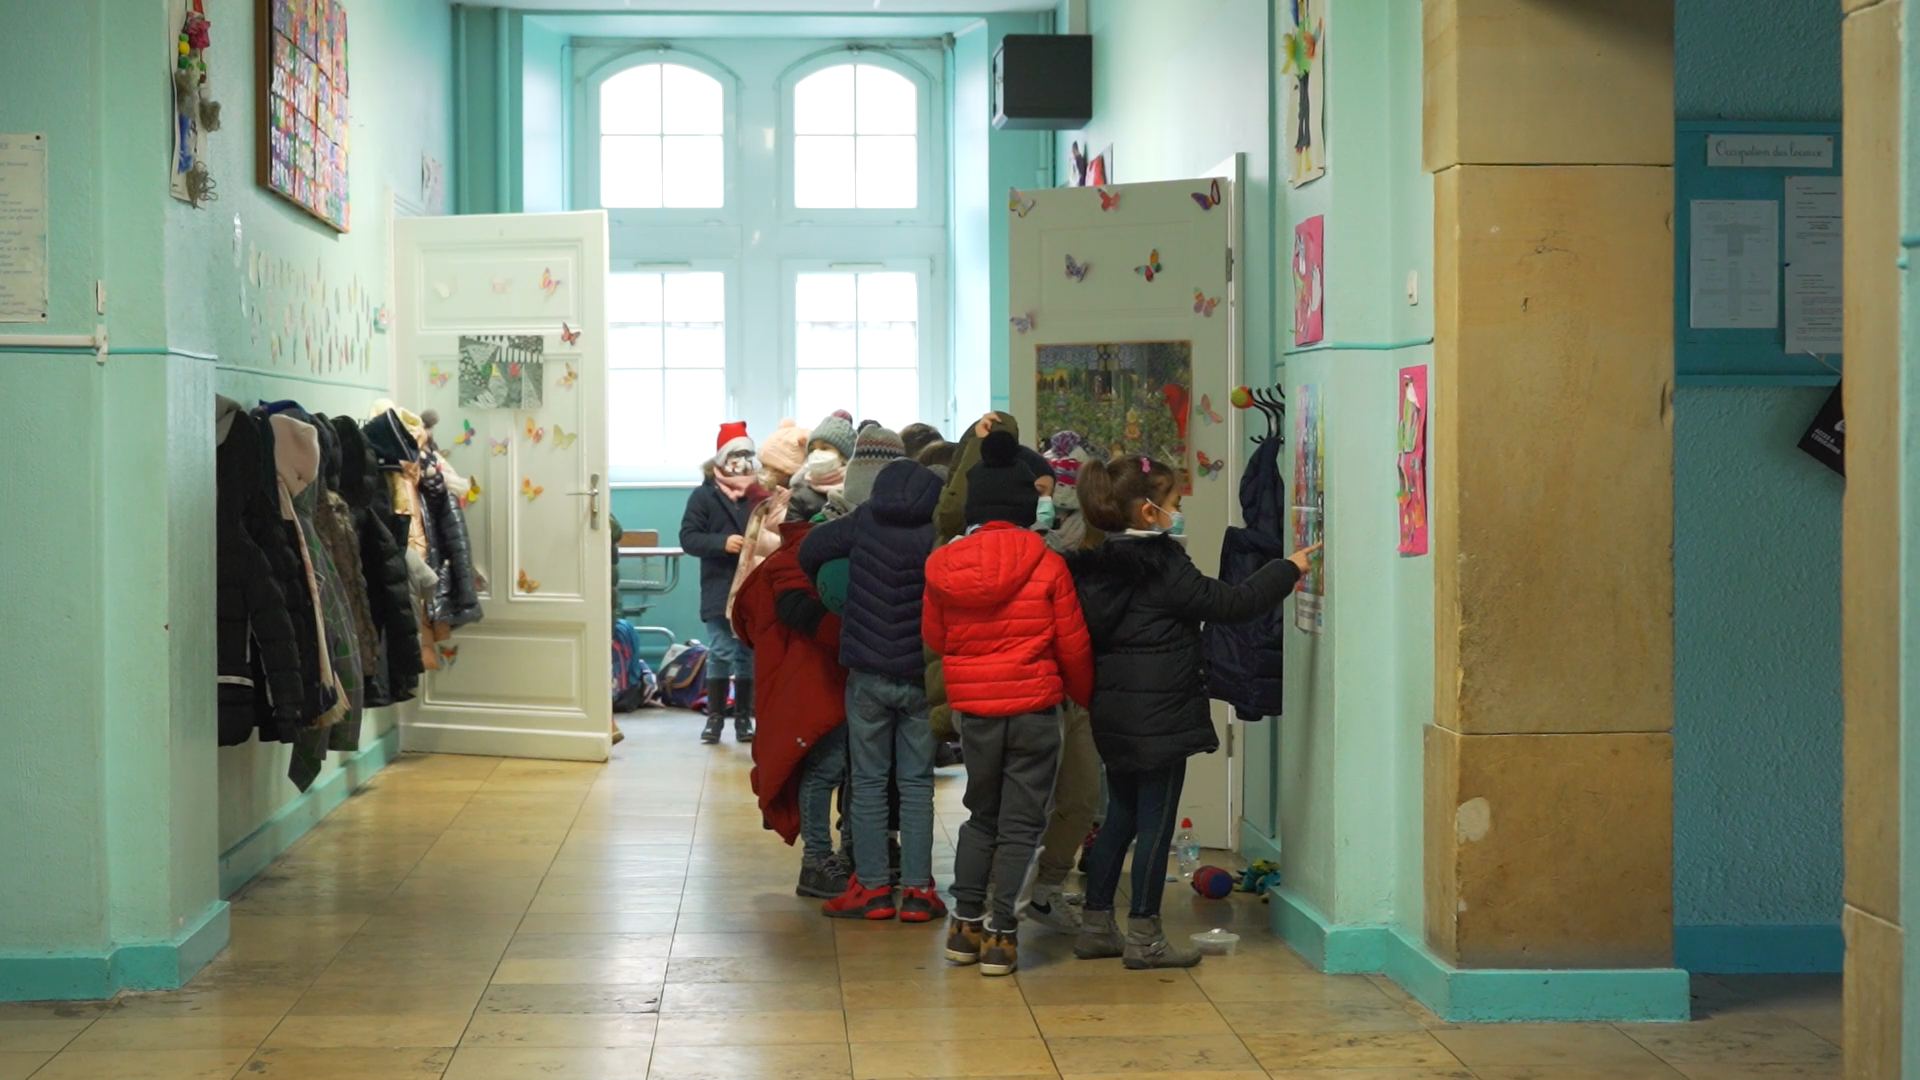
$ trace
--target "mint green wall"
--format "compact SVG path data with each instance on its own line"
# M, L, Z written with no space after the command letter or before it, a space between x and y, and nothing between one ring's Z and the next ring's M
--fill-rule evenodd
M692 487L690 483L687 487L621 487L613 489L610 499L611 512L626 530L657 529L661 546L677 547L679 527ZM699 618L699 564L697 558L683 557L681 561L681 579L677 589L661 596L644 616L632 619L637 624L665 626L673 631L677 641L708 637ZM651 664L662 648L658 635L647 635L642 638L643 652ZM636 575L639 567L624 559L617 569L630 580Z
M569 146L567 126L571 96L571 42L569 36L534 17L523 17L521 24L521 54L522 208L529 213L559 212L567 209Z

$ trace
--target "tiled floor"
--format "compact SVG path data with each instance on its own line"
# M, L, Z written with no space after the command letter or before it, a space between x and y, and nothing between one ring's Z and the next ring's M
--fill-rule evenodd
M975 1076L1176 1080L1793 1080L1838 1077L1840 1015L1834 979L1698 979L1698 1021L1684 1025L1445 1026L1383 979L1320 976L1263 929L1264 909L1248 896L1223 905L1169 892L1169 920L1181 933L1228 922L1243 933L1241 953L1189 972L1149 973L1072 960L1067 940L1027 930L1019 976L996 980L942 963L938 927L830 922L790 892L798 856L759 828L742 747L700 747L694 718L654 712L626 720L629 736L608 766L412 755L387 768L234 899L232 946L185 989L94 1004L0 1005L0 1080L413 1080L790 1080ZM941 880L962 815L958 769L939 780Z

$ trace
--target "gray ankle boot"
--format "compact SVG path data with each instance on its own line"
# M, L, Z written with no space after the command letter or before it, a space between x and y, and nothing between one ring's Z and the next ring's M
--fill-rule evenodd
M1126 942L1117 927L1113 911L1097 911L1087 910L1082 913L1082 925L1074 946L1075 957L1086 960L1120 958L1127 950Z
M1160 918L1130 918L1124 946L1123 965L1129 969L1188 968L1198 965L1202 958L1197 949L1176 946L1168 941L1163 931Z

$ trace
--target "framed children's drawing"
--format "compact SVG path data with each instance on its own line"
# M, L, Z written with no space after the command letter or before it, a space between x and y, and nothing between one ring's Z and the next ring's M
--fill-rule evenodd
M257 70L266 74L261 84L259 115L264 129L258 143L258 182L339 232L349 231L351 220L348 160L350 129L347 15L341 0L259 0Z

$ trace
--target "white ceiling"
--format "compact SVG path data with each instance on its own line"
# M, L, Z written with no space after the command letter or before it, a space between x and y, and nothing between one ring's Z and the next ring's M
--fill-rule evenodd
M978 15L1011 12L1051 11L1056 7L1052 0L467 0L479 6L510 7L531 12L662 14L758 14L799 15L829 14L948 15Z

